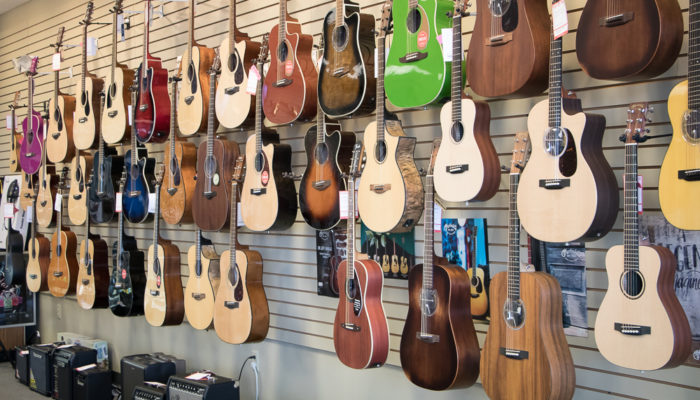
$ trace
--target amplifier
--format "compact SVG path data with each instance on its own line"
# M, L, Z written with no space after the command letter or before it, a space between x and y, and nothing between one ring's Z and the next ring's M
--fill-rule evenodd
M100 368L96 366L89 367L87 366L75 369L73 387L73 400L112 400L112 370Z
M15 376L19 381L21 383L25 385L29 385L29 349L25 346L19 346L15 348L15 357L16 363Z
M166 361L171 361L175 363L176 369L175 375L185 375L186 371L186 360L178 358L174 356L165 354L161 352L156 352L151 354L154 358L159 359Z
M51 396L53 392L53 376L52 369L53 353L56 348L55 344L28 345L29 353L29 383L30 389L46 396Z
M54 353L53 362L54 386L54 399L61 400L71 400L73 395L74 369L83 366L96 363L97 352L93 349L75 345L67 345L71 347L58 347Z
M134 390L136 386L148 381L166 383L169 377L176 373L176 366L174 362L160 359L148 354L139 354L125 357L121 359L122 395L122 400L133 400Z
M173 400L239 400L239 390L235 385L235 381L227 378L210 375L201 380L196 380L189 378L200 374L193 374L188 377L174 376L170 377L168 384L168 399Z
M162 387L143 385L139 385L135 387L133 394L133 400L166 400L166 388Z

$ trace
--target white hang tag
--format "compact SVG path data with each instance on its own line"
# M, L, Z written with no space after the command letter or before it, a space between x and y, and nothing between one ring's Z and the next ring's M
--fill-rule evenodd
M12 117L11 115L7 115L6 118L6 129L11 130L12 128Z
M4 207L4 218L13 218L14 214L14 204L10 203L6 203Z
M61 56L60 52L58 53L54 53L52 57L52 70L55 71L59 71L61 67Z
M87 48L86 53L87 51L87 56L95 56L97 52L98 48L98 41L96 37L88 37L87 40Z
M318 49L314 47L311 51L311 57L312 61L314 60L318 60Z
M117 15L117 26L120 33L121 41L125 41L125 32L124 17L121 13Z
M348 191L339 191L339 207L340 219L348 219Z
M320 71L323 63L323 57L318 57L317 62L317 70Z
M207 372L198 372L190 375L186 377L186 379L193 380L203 380L208 379L211 377L211 373Z
M182 60L182 55L178 55L180 56L177 56L176 63L176 69L179 70L180 68L180 67Z
M552 13L553 29L554 39L558 39L568 33L568 19L566 7L565 0L560 0L552 5Z
M61 210L62 202L62 196L60 193L56 195L54 205L54 210L58 212L62 211Z
M253 95L255 95L257 87L257 84L261 77L260 74L255 65L252 65L249 71L247 85L246 89L246 93Z
M442 28L441 40L443 57L444 62L451 62L453 57L453 51L452 44L453 40L452 36L452 28Z
M240 227L244 226L243 220L242 213L241 203L239 201L237 204L237 226Z
M76 368L75 367L75 371L79 371L77 372L83 371L94 368L95 368L98 366L94 363L90 364L89 364Z
M442 230L441 222L442 218L442 209L439 204L435 203L434 204L434 208L433 231L436 232L440 233Z
M121 192L117 192L115 198L115 212L122 212L122 194Z
M374 53L374 78L378 78L378 67L377 69L378 61L378 51L376 47L375 46Z
M129 126L132 126L133 122L132 111L132 106L130 105L127 106L128 114Z
M156 197L156 193L149 193L148 200L149 198L148 208L148 212L153 214L155 213Z
M642 215L643 211L643 177L642 175L638 175L637 189L638 191L638 214Z
M29 206L27 207L26 216L26 222L28 223L32 223L33 221L33 206Z

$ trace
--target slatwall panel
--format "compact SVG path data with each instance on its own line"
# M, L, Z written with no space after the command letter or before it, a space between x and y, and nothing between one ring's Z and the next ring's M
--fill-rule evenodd
M271 312L269 339L333 352L332 323L337 300L316 295L315 236L299 214L292 228L283 232L253 233L244 229L240 231L240 241L261 252L264 259L264 282ZM671 133L665 102L671 88L687 74L687 42L674 66L661 76L644 82L620 83L591 79L579 67L574 49L577 23L585 0L568 0L570 32L564 39L564 85L576 91L586 112L602 113L607 119L607 132L603 141L605 155L615 171L622 196L623 146L617 139L625 125L627 103L647 100L656 107L651 134ZM642 398L697 398L700 394L697 367L687 364L672 370L641 373L612 366L598 352L590 328L588 338L568 337L576 369L577 386L576 399ZM25 53L40 56L40 71L49 71L52 50L47 46L55 40L57 28L65 24L64 44L80 43L81 29L78 25L85 11L84 1L69 0L55 3L55 15L35 24L24 26L18 21L0 26L0 110L6 110L16 90L26 91L26 79L13 69L11 59ZM499 192L493 199L485 203L453 204L443 213L445 217L484 217L488 219L492 273L505 270L507 259L507 177L504 173ZM187 40L187 2L167 2L162 5L166 17L155 19L152 26L150 50L173 73L176 67L176 57L185 51ZM531 107L545 96L530 99L489 101L492 117L491 134L503 166L509 164L514 132L526 129L526 118ZM587 244L588 324L592 327L606 287L604 255L608 247L622 242L622 217L620 213L613 231L603 238ZM427 166L432 139L440 134L439 108L398 111L406 133L419 139L414 153L418 168ZM196 41L213 48L227 36L228 0L201 0L197 6ZM641 143L639 151L639 170L645 180L644 207L647 213L660 213L657 193L659 169L669 138ZM384 282L384 301L391 332L389 364L399 365L399 342L407 306L407 282L389 279ZM238 27L258 40L277 23L277 0L257 0L238 3ZM288 5L289 13L303 23L304 32L314 34L315 42L319 42L323 18L335 2L326 0L291 0ZM139 65L142 52L143 14L133 14L125 42L118 43L118 60L134 68ZM111 26L92 25L89 34L98 38L100 48L96 56L88 58L89 70L104 78L109 72L111 48ZM293 146L293 172L301 174L305 166L303 143L304 132L313 124L300 124L278 129L282 142ZM183 286L187 280L186 253L194 238L193 225L173 226L162 224L162 237L175 241L181 251ZM138 237L139 248L146 249L151 240L152 224L127 225L127 233ZM36 78L36 104L51 97L53 86L53 74ZM93 21L111 22L111 0L96 0ZM76 76L80 73L80 47L64 50L64 70L71 65ZM0 130L0 173L7 173L9 132ZM371 117L342 120L343 128L361 136ZM110 243L115 240L116 222L106 226L94 226L94 230ZM363 11L379 17L382 0L361 0ZM416 263L422 263L423 221L416 226ZM251 131L219 131L242 146ZM227 232L206 235L214 241L220 254L228 243ZM464 18L464 49L468 47L474 18ZM149 154L159 160L163 157L164 145L148 145ZM62 75L60 86L64 92L75 94L74 83ZM127 0L124 5L126 10L142 10L141 1ZM206 351L213 356L224 343L209 343ZM479 322L477 328L479 340L483 341L488 326ZM686 28L688 0L680 0ZM118 353L125 354L131 351L128 344ZM204 140L202 136L190 140L196 144ZM198 334L190 331L186 335L193 338ZM469 392L484 394L480 388ZM49 302L47 295L42 295L42 301ZM122 155L129 144L119 150ZM73 228L80 234L83 228ZM107 318L101 310L101 319Z

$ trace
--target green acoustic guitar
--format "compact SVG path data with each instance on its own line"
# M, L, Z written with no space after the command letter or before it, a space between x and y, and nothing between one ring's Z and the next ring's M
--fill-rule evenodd
M450 73L451 63L444 60L442 48L438 38L443 28L448 29L452 26L449 15L454 3L449 0L394 0L392 13L394 24L394 31L385 70L385 91L390 102L398 107L406 108L422 106L442 100L450 95ZM447 45L451 46L450 40Z

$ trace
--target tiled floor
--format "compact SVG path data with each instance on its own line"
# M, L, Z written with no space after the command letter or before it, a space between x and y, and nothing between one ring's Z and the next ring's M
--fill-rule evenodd
M14 370L9 362L0 362L0 400L26 400L49 399L49 398L32 391L27 387L14 378Z

